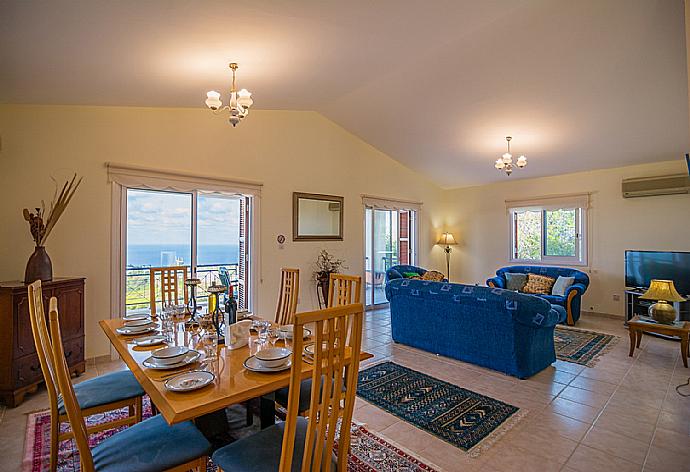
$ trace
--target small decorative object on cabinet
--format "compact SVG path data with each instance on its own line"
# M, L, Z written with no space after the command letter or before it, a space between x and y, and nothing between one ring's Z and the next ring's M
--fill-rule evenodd
M29 314L27 285L20 281L0 282L0 359L0 400L11 408L21 404L26 393L34 392L43 379L39 359L35 349ZM85 371L84 346L84 278L55 278L51 281L43 283L44 304L47 308L49 299L54 296L58 299L63 342L70 372L79 375Z
M328 300L330 273L339 273L343 269L347 269L348 267L344 265L345 261L341 259L337 259L326 250L322 250L317 258L315 265L314 278L316 282L317 294L317 298L320 308L325 308Z
M35 214L26 209L22 210L24 218L29 224L31 234L35 244L35 250L28 260L25 272L24 283L29 284L39 279L43 282L52 280L52 263L45 249L45 243L52 230L74 195L82 179L76 180L78 175L74 174L70 182L66 180L58 194L57 182L54 196L47 214L44 202L41 202L41 207L35 208Z

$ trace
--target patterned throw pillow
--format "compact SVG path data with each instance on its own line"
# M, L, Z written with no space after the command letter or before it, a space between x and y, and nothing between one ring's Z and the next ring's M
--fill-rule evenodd
M440 282L444 280L445 276L443 273L436 271L431 270L433 271L428 271L422 275L422 280Z
M536 294L551 294L551 291L556 279L551 277L534 274L528 274L527 284L524 286L522 291L525 293Z

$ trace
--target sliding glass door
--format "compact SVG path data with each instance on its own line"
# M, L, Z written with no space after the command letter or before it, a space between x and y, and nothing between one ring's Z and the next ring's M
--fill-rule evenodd
M387 302L385 295L385 273L392 266L402 264L415 264L415 212L411 210L395 210L370 207L365 207L365 288L366 306L371 307L381 306Z
M150 304L150 267L186 266L189 278L193 274L202 281L197 293L198 301L204 306L207 302L208 294L205 289L214 282L237 287L240 307L247 307L249 257L248 230L247 224L251 199L244 196L197 192L179 192L126 188L125 242L125 295L125 312L148 311Z

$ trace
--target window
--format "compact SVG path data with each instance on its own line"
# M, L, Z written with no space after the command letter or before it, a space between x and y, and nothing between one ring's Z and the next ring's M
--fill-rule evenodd
M510 259L514 262L523 262L555 264L587 265L586 217L589 196L585 198L564 198L535 200L520 202L509 202L508 206L511 230L510 247Z
M202 281L197 293L197 300L202 306L208 302L206 288L215 282L234 286L239 307L251 309L256 306L257 271L254 266L257 259L258 218L261 184L236 181L214 177L197 176L169 171L159 171L117 164L107 163L113 195L113 223L111 279L111 307L113 315L148 310L150 301L150 267L185 266L189 277L193 274ZM156 299L160 302L160 295L156 289Z

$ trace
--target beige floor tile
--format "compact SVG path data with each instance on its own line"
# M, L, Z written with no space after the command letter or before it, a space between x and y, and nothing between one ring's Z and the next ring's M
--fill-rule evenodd
M589 430L582 441L582 444L637 464L643 465L649 447L649 443L630 438L617 433L595 426Z
M445 471L450 472L472 472L481 470L486 463L486 457L482 456L475 458L454 446L434 437L434 441L421 451L420 456L427 459Z
M353 416L354 419L366 424L367 428L376 431L380 431L390 426L395 423L400 421L398 418L372 405L365 405L357 409Z
M541 456L532 452L509 444L496 445L486 463L488 467L491 467L497 470L507 471L512 470L522 472L542 472L559 471L565 461Z
M652 446L650 449L645 465L644 470L651 472L677 472L690 470L690 459L687 455Z
M677 415L663 411L660 414L657 428L661 428L684 435L690 438L690 418Z
M547 409L543 412L536 414L533 418L528 421L536 427L547 429L552 435L559 435L575 441L580 441L592 425L566 416L561 415Z
M566 464L569 467L580 472L632 472L641 470L641 465L633 463L590 447L583 445L579 445Z
M595 426L611 431L615 432L630 438L639 440L646 443L650 442L653 436L655 428L655 423L648 423L633 414L626 414L606 408L601 414L595 422Z
M434 436L404 421L399 421L380 431L380 433L384 438L388 438L415 453L419 453L426 448L431 446L434 441L439 441Z
M659 427L655 431L654 438L652 442L652 447L662 449L686 456L688 459L688 465L690 469L690 439L687 435L669 430Z
M610 398L610 395L600 394L576 387L569 386L559 393L558 397L562 398L586 405L597 408L603 408Z
M591 391L596 393L605 394L611 395L616 389L617 385L609 383L604 381L587 378L580 375L571 382L568 386L580 388Z
M575 402L562 398L556 398L550 405L551 409L556 413L587 423L593 423L600 411L600 408L597 408Z

